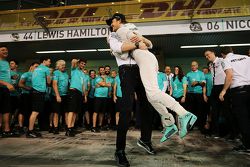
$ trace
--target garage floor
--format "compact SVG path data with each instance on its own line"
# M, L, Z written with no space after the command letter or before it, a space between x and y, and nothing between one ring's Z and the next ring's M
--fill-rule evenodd
M115 142L116 132L112 131L106 131L98 134L94 134L88 131L84 131L73 138L66 137L62 131L59 135L50 134L46 132L42 132L44 138L38 139L28 139L24 136L20 138L0 138L0 167L6 167L8 166L13 167L76 167L88 166L89 167L97 167L116 166L113 155L115 150ZM131 130L128 134L127 143L127 155L130 162L131 166L150 167L204 167L212 166L213 167L225 166L230 167L250 167L250 155L238 154L231 151L231 148L237 143L231 143L221 139L205 138L196 131L191 132L184 140L180 140L178 136L174 136L171 140L163 144L158 143L162 134L157 131L153 131L153 141L154 147L157 152L156 156L149 155L143 150L136 145L136 140L139 136L140 132Z

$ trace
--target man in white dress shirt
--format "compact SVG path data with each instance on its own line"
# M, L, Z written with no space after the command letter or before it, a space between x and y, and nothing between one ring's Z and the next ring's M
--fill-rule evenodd
M236 119L239 124L239 129L242 136L242 145L238 146L233 149L234 151L246 153L250 153L250 67L250 57L243 55L234 54L231 47L222 47L221 53L224 59L222 63L222 66L225 72L226 76L224 86L219 96L220 100L223 101L226 93L229 88L231 93L232 99L232 110L236 115Z
M136 92L140 107L141 121L141 138L137 140L137 145L141 147L146 150L149 154L153 155L156 153L152 147L151 141L152 131L152 124L153 112L152 107L148 101L146 95L145 90L140 77L139 68L135 61L130 56L128 51L133 50L137 48L143 49L147 49L147 46L141 42L138 47L133 43L129 43L121 42L118 37L116 33L111 33L108 39L109 44L113 54L115 56L119 69L119 76L121 81L122 97L122 110L120 111L120 115L117 132L116 145L116 149L115 156L118 166L123 166L125 167L130 166L125 154L126 140L126 136L128 129L130 118L131 110L132 112L134 92ZM139 37L134 37L130 42L138 42Z
M212 114L212 124L211 122L212 133L216 139L224 134L223 130L220 125L220 119L222 116L224 121L226 119L227 123L226 123L229 128L229 139L234 139L236 134L235 125L233 126L232 122L236 122L234 121L233 120L233 115L231 111L229 94L228 90L227 93L224 97L224 101L220 101L219 96L219 95L223 88L225 80L226 75L223 69L222 64L223 58L220 58L216 56L214 51L210 49L209 49L204 52L204 54L205 58L210 62L209 67L210 70L212 75L213 86L211 94L211 98Z

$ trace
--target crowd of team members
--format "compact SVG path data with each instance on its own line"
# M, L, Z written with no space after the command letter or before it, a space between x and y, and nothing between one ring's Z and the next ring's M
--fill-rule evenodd
M49 57L41 57L39 63L35 62L31 64L29 71L22 74L17 71L18 63L14 60L9 60L9 66L6 60L0 60L0 67L6 69L0 69L7 74L5 76L1 76L1 80L6 81L7 85L1 85L1 93L5 92L11 96L9 100L1 98L2 102L7 102L3 105L8 105L3 113L10 113L11 127L3 130L2 135L3 137L14 136L18 135L17 132L22 134L26 132L26 137L40 137L41 135L34 127L37 117L38 119L39 130L44 130L48 129L55 134L59 134L59 127L62 129L66 129L66 136L75 136L76 132L75 127L85 127L93 132L100 132L100 129L108 129L112 128L116 129L116 125L118 124L121 95L121 90L119 76L116 75L116 71L112 71L109 65L99 67L98 74L97 76L95 70L88 71L85 67L87 61L84 59L73 59L71 65L70 78L66 70L66 62L63 60L56 61L55 65L55 69L51 68L50 69L51 61ZM9 84L14 87L9 88ZM106 126L104 128L103 124L104 122ZM1 65L5 63L5 67ZM27 126L27 130L23 128ZM14 129L16 131L10 131ZM9 71L10 75L8 76Z
M5 123L4 129L0 132L3 137L15 136L26 133L27 137L35 138L42 136L34 126L38 117L38 126L40 130L49 130L50 133L59 134L59 130L66 130L65 135L73 137L77 134L76 127L85 127L95 133L101 130L116 129L119 119L119 112L121 108L121 102L122 94L119 77L116 71L111 69L108 65L99 67L97 75L95 70L88 70L85 68L87 61L84 59L72 59L71 64L70 76L66 70L66 62L62 60L55 61L55 68L50 68L51 62L50 57L41 57L39 62L35 62L31 64L28 71L22 74L17 71L18 63L14 60L6 61L8 51L6 47L1 47L0 73L0 80L5 83L0 83L1 103L3 109L1 112L1 130L2 128L2 116ZM184 107L198 116L198 121L196 127L204 134L209 135L213 134L216 137L222 137L228 135L232 139L236 137L237 133L234 129L230 129L230 126L233 114L224 110L216 119L212 119L214 116L211 110L210 96L213 85L213 77L208 67L204 67L202 71L198 70L198 63L194 60L191 64L191 70L185 76L181 66L175 66L173 74L169 66L165 66L165 73L161 72L158 73L158 85L161 90L168 93L173 97ZM161 129L161 119L157 112L155 112L153 128ZM140 128L140 115L134 114L136 128ZM135 113L136 113L136 94L131 96L135 101ZM225 110L230 110L229 103L227 103L228 108ZM9 112L11 116L7 116Z

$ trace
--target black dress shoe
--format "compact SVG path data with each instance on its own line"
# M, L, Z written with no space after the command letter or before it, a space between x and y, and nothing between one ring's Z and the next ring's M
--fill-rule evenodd
M9 131L5 132L7 131L3 131L2 134L2 138L15 137L20 137L20 134L15 132Z
M91 132L97 133L101 133L100 132L99 128L93 127L91 130Z
M116 151L115 154L115 158L117 165L117 166L122 167L129 167L130 165L126 157L125 151L123 150L118 150L120 151Z
M71 128L67 129L67 130L65 134L65 136L71 137L75 137L75 134L73 129Z
M26 134L26 137L29 138L37 138L42 137L41 133L37 132L33 130L30 131L29 129Z
M55 127L53 133L55 134L59 134L59 128L57 127Z
M147 151L147 153L152 154L150 155L155 155L156 153L153 148L152 145L152 143L150 142L144 142L140 139L138 139L137 144L137 145Z

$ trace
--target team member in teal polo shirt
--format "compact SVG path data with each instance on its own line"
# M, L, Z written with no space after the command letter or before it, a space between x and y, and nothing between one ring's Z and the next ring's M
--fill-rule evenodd
M65 134L67 136L74 137L75 135L74 129L73 128L75 124L76 116L76 114L81 112L82 106L82 101L85 100L86 102L87 98L85 95L85 91L84 80L86 79L86 75L84 74L83 70L87 62L85 59L73 59L71 63L71 73L70 86L68 98L69 99L68 104L67 124L67 130Z
M11 124L11 129L14 129L15 127L15 121L17 118L18 113L20 109L20 90L18 86L18 82L19 82L21 76L21 72L18 71L18 62L15 60L11 60L9 61L11 72L10 70L11 77L11 81L15 88L15 91L13 91L10 93L11 99L11 121L10 126Z
M11 107L10 100L10 91L14 91L15 89L13 85L11 83L10 68L9 63L5 60L8 56L8 50L6 46L0 46L0 104L1 108L0 110L0 114L3 115L4 125L4 130L2 134L2 137L9 137L14 135L10 130L9 120ZM2 120L0 120L0 121L2 125ZM1 126L0 128L2 128Z
M87 99L86 101L85 99L82 103L82 111L79 113L78 114L77 126L80 127L84 127L86 124L86 129L89 130L90 130L90 120L89 107ZM84 69L82 70L86 77L85 77L84 81L85 93L85 97L88 97L88 95L90 88L90 78L88 72L88 70L86 69ZM86 123L85 121L86 119Z
M210 97L213 86L213 77L211 73L212 72L210 72L208 67L204 67L203 69L204 77L205 75L206 85L206 94L208 98Z
M206 114L203 110L204 101L207 102L206 89L206 83L205 76L202 71L198 70L198 63L195 61L194 60L191 64L191 71L186 75L188 83L188 92L187 101L189 111L193 112L198 118L197 124L202 133L203 132L205 123L206 123Z
M167 86L167 81L166 74L162 72L158 72L157 78L158 80L158 84L161 91L166 92Z
M109 89L108 93L108 97L107 101L106 110L104 114L101 113L100 116L108 115L107 116L107 124L104 129L109 130L111 127L111 119L115 117L114 116L115 105L113 101L113 91L114 79L112 75L111 74L111 67L108 65L106 65L105 68L106 81L108 84L109 82L111 86L107 88Z
M51 62L50 58L45 56L40 58L40 62L41 64L36 68L32 74L32 90L33 88L32 95L32 112L29 121L29 128L27 132L26 137L30 138L34 138L41 137L41 134L33 130L34 128L35 121L39 113L44 111L45 101L45 93L47 88L47 84L50 84L51 82L51 76L49 67L51 63Z
M91 70L89 71L90 81L90 89L88 95L89 98L94 99L95 87L96 72L95 70Z
M116 125L115 129L117 129L119 120L119 116L121 109L122 105L120 104L122 104L121 102L122 94L121 85L120 85L121 83L119 75L118 74L115 78L114 84L113 99L115 104L116 110Z
M32 111L32 99L31 95L32 85L32 73L39 65L39 63L37 62L33 62L35 63L32 63L29 69L29 71L22 74L20 80L18 84L19 88L21 88L20 108L20 112L18 117L19 125L20 129L19 130L20 133L24 133L24 131L23 127L28 127L29 122L29 118Z
M18 62L15 60L10 60L10 63L9 61L11 72L10 70L12 85L14 85L15 89L15 91L11 92L11 96L19 96L20 94L20 90L18 86L19 81L22 74L23 73L19 72L17 68L18 68Z
M186 99L187 87L187 80L181 67L179 66L175 66L174 69L174 73L173 77L172 77L170 82L171 86L170 91L170 95L177 101L185 108L186 108L185 103ZM175 118L176 122L178 122L178 118L176 114L174 112L173 114Z
M175 66L174 69L174 75L171 79L171 83L172 87L170 93L171 91L170 95L172 95L179 103L184 104L186 100L187 86L187 79L184 75L182 68L178 66Z
M100 130L100 129L96 127L97 116L99 113L99 127L102 126L103 116L100 114L103 114L105 112L107 105L107 100L109 91L109 87L112 85L106 81L105 68L103 67L99 67L99 76L95 80L95 94L94 92L95 100L95 109L93 115L93 128L90 130L93 132L99 132Z
M91 127L93 123L92 118L93 118L94 108L94 101L95 97L94 96L95 91L95 87L96 71L94 70L90 70L89 73L90 85L88 94L88 98L87 102L88 104L88 108L90 120L90 126L88 127L89 126L85 127L89 130Z
M53 73L52 85L53 91L52 90L53 98L52 96L53 114L53 133L55 134L59 134L58 124L59 116L60 115L65 114L65 113L67 106L67 102L66 104L68 89L69 77L66 71L66 62L63 60L58 60L56 63L56 69Z

